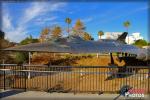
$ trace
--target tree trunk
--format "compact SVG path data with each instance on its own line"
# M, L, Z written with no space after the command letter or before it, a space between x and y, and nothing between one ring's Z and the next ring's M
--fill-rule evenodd
M69 23L68 26L68 37L70 35L69 32Z
M129 43L129 32L128 34L128 45ZM128 29L127 27L127 31L128 33Z

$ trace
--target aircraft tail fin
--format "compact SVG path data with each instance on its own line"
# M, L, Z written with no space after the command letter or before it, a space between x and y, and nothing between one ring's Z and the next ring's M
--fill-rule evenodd
M117 40L118 41L123 42L121 43L126 43L125 40L127 36L128 32L123 32L123 34L118 37Z

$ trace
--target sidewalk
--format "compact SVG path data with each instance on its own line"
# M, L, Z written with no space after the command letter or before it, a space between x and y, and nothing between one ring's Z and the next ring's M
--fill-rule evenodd
M45 99L52 100L78 100L82 99L83 100L114 100L116 98L118 99L116 100L135 99L139 99L141 98L126 98L123 96L119 96L121 97L117 98L118 96L120 94L100 94L102 95L94 94L84 94L86 93L79 94L79 93L74 95L73 93L51 93L36 91L27 91L27 92L12 90L14 91L9 92L10 91L1 91L0 97L1 97L0 99L3 100L32 100L30 99L35 100L33 99L38 100L47 100ZM147 96L146 94L144 98L141 99L143 100L143 99L145 100L149 100L148 94ZM8 93L8 95L4 95L6 92L6 94ZM12 93L12 95L9 95L9 93Z

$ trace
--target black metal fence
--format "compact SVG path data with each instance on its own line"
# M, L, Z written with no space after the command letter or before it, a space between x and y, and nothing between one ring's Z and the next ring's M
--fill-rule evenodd
M120 88L126 85L128 85L134 88L135 89L141 89L145 91L146 93L150 93L150 67L146 66L124 66L120 67L116 66L68 66L57 66L37 65L25 65L1 64L0 67L0 88L3 89L16 89L33 90L37 90L51 92L74 92L72 93L87 92L93 93L108 92L115 93L119 92Z

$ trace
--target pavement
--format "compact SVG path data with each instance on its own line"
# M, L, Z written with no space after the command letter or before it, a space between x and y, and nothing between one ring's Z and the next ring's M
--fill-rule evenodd
M18 90L6 90L8 91L1 90L0 95L0 99L3 100L35 100L33 99L38 100L48 100L46 99L51 100L82 100L80 99L85 100L132 100L130 99L138 100L136 99L142 100L140 99L145 100L150 100L150 99L149 95L144 95L144 98L139 98L131 97L133 98L129 97L119 96L119 94L99 94L101 95L95 94L79 93L75 94L71 93L50 93L38 91L26 91L26 92Z

